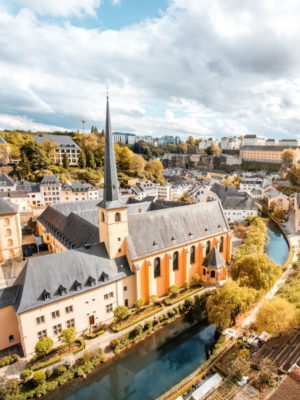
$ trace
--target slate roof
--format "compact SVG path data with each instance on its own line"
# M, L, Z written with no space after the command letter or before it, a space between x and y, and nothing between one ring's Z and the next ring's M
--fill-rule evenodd
M60 184L60 181L58 176L54 175L52 175L48 174L44 176L41 182L41 184Z
M65 183L62 186L62 190L72 190L73 192L77 191L76 192L82 191L81 192L89 190L98 189L92 185L91 184L86 182L74 181L75 182Z
M222 208L217 200L212 202L201 203L149 212L141 215L134 215L129 217L129 234L127 242L130 255L133 260L163 251L178 247L200 239L206 238L216 234L221 234L229 230L226 219L224 216Z
M219 198L221 202L224 209L229 210L237 209L244 210L256 210L257 208L252 198L245 192L239 192L235 187L231 186L225 186L215 182L211 188L211 191L216 194Z
M0 215L13 214L17 213L17 206L12 204L8 201L2 198L0 198Z
M79 150L80 148L73 140L70 136L66 135L62 135L44 134L39 134L35 136L34 135L34 140L42 144L47 140L47 141L51 141L55 143L61 147L68 148L74 148Z
M204 260L202 265L208 268L217 269L223 267L226 263L223 257L220 253L218 249L215 247L213 247L213 248L208 254Z
M19 288L19 286L10 286L12 287L8 287L0 289L0 309L14 304Z
M3 173L0 177L0 186L13 187L15 186L16 182L12 179L5 173Z
M280 195L285 197L285 195L284 194L280 192L275 189L270 189L266 191L265 191L264 195L265 195L270 198L274 198Z
M87 249L83 248L68 251L61 253L57 253L29 259L15 283L15 285L20 287L17 298L14 303L15 311L20 313L84 292L124 278L132 274L125 256L110 260L104 244L97 244ZM44 290L50 293L50 298L43 300L42 294ZM74 285L76 279L82 286L80 290L75 290ZM58 291L60 284L66 289L66 293L62 295ZM89 277L95 278L95 285L91 286L89 283ZM107 280L103 279L106 274Z
M288 148L296 148L299 146L289 145L277 145L279 146L273 145L274 146L270 145L271 146L265 145L252 145L254 146L248 145L244 145L246 146L242 146L240 150L251 150L270 151L276 151L280 152Z

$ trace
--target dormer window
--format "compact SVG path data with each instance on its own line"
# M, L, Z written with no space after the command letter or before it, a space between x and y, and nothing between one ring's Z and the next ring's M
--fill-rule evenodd
M188 237L190 237L194 236L193 235L192 231L191 233L190 231L188 235L190 236Z
M176 239L177 238L173 235L171 238L172 241L175 241Z
M87 285L90 286L95 286L96 282L96 279L90 276L89 276L87 280Z
M209 231L208 230L207 226L206 228L205 226L205 232Z
M78 291L82 289L82 284L76 280L75 279L73 286L74 290Z
M103 272L102 273L100 277L100 280L104 282L107 282L109 279L109 277L107 273Z
M153 246L157 246L157 241L154 240L153 242Z
M67 294L67 289L62 285L60 285L58 289L59 294L62 296Z
M43 290L42 294L41 296L43 300L46 300L51 298L50 292L46 291L48 290Z

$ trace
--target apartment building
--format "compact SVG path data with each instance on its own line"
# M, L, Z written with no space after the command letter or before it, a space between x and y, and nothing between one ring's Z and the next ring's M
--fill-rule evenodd
M244 136L242 142L242 146L264 146L266 141L266 138L253 134L249 134Z
M299 150L295 147L279 146L251 146L247 145L242 147L240 151L240 156L243 162L252 162L265 163L281 165L282 161L282 157L283 151L289 148L295 149L297 153L297 157L299 157Z
M56 154L55 155L55 163L61 165L63 164L63 158L64 154L67 154L69 161L71 166L78 166L78 158L81 150L79 146L75 143L71 137L67 135L61 135L43 134L39 134L34 137L34 140L41 144L42 144L46 141L54 142L57 146L55 150Z

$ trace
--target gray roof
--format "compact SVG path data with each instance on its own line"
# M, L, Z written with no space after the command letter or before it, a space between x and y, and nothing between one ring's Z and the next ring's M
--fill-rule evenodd
M17 206L2 198L0 198L0 215L12 214L16 214L17 212Z
M229 210L237 209L244 210L256 210L257 208L252 198L245 192L239 192L235 186L225 186L215 182L211 188L211 191L216 194L219 198L221 202L224 209Z
M15 283L15 285L20 287L17 298L14 304L17 313L21 313L56 301L62 299L105 285L110 282L116 281L124 278L132 274L125 256L110 260L104 244L97 244L87 249L83 248L29 259ZM43 300L42 295L44 290L50 294L50 298ZM82 286L80 290L75 290L74 283L77 280ZM66 294L60 294L58 289L61 284L66 290ZM92 286L88 283L89 277L95 279L95 284ZM108 280L103 279L105 274Z
M80 147L75 143L71 137L72 136L64 135L42 134L39 134L34 137L34 140L41 144L42 144L46 141L51 141L55 143L61 147L67 148L71 148L80 149Z
M62 190L72 190L73 192L84 191L95 189L98 189L89 183L78 181L72 181L74 182L64 183L62 186Z
M17 183L12 179L5 173L3 173L0 177L0 186L12 187Z
M193 204L186 206L164 209L150 212L140 215L134 215L129 217L129 226L128 247L130 255L133 260L146 256L187 244L191 242L227 232L229 229L221 205L217 201L203 203Z
M217 269L223 267L226 263L223 257L220 253L218 249L215 247L213 247L213 248L208 254L204 260L203 262L203 266L210 268Z
M0 144L7 144L7 142L0 134Z
M270 189L266 191L265 190L264 195L265 195L270 198L274 198L280 195L284 196L285 198L285 195L284 194L280 192L275 189Z
M10 286L12 287L8 287L0 289L0 308L3 308L14 304L19 288L19 286Z
M299 146L289 145L285 145L281 146L273 145L267 146L269 145L256 145L250 146L252 145L245 145L247 146L242 146L240 150L252 150L271 151L276 151L280 152L286 149L291 148L296 148Z
M60 180L58 176L54 175L52 175L48 174L44 176L41 182L41 184L60 184Z

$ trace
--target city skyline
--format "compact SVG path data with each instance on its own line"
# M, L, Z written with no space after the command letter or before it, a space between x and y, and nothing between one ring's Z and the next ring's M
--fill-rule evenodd
M1 94L0 129L25 129L48 131L59 129L81 130L80 119L87 119L86 130L93 125L103 128L103 101L108 83L110 88L111 105L116 131L156 136L171 135L185 138L189 135L204 137L238 136L252 133L274 138L298 137L300 99L298 70L300 60L294 49L299 35L298 18L300 7L294 0L284 6L276 0L262 4L250 2L231 2L224 5L219 2L170 0L139 2L135 0L113 0L59 1L13 0L0 0L0 14L2 43L0 68Z

